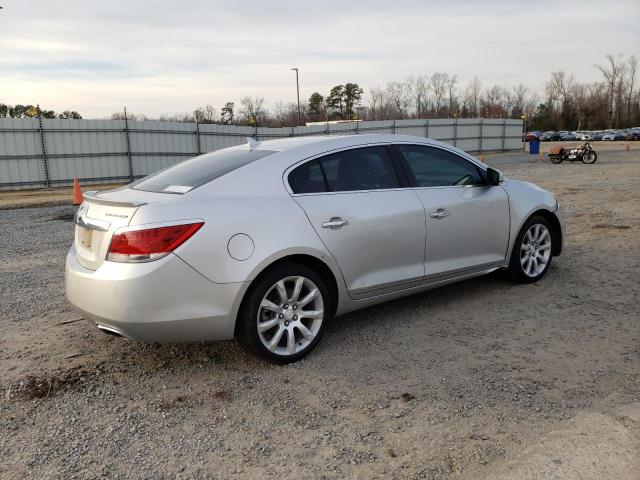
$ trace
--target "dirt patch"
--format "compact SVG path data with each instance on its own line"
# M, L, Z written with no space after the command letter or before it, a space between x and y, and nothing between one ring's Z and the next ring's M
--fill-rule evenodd
M18 190L0 190L0 210L7 209L23 208L40 207L56 205L70 205L72 202L73 191L72 187L58 187L56 188L26 189ZM81 185L82 191L97 191L118 188L124 184L94 184L90 185Z
M65 213L53 216L48 220L52 221L56 221L73 222L75 218L75 213Z
M632 227L629 225L622 225L602 224L597 224L593 226L593 228L600 229L619 229L617 230L628 229Z
M67 370L59 370L50 374L38 375L28 375L9 384L5 392L5 401L43 399L54 395L61 390L68 390L91 380L89 376L94 375L79 367L75 367ZM73 358L78 355L65 356L65 358Z

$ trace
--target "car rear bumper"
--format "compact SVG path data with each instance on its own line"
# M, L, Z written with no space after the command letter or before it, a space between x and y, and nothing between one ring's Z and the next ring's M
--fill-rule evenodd
M78 263L75 250L72 246L67 256L65 270L65 291L68 300L81 315L104 331L131 339L149 342L184 342L231 339L234 334L236 314L245 283L216 284L208 280L175 255L171 254L157 261L137 264L127 263L105 262L95 271L87 269Z

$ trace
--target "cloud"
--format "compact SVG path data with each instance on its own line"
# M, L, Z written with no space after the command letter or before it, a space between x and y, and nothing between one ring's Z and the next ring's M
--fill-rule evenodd
M251 2L194 0L189 2L139 0L102 2L30 0L4 0L0 18L0 101L38 103L54 109L75 108L87 116L103 117L127 104L130 110L154 114L187 111L206 103L218 106L247 94L264 96L269 104L295 99L295 77L290 67L300 67L301 95L304 99L314 91L326 92L335 84L354 81L368 88L405 78L410 74L429 74L440 70L458 74L462 86L476 74L485 85L523 83L539 91L552 70L564 69L575 73L580 80L593 81L600 75L592 64L602 62L606 53L640 54L639 3L634 1L589 2L527 2L451 0L445 3L410 0L354 2L327 0L320 2L269 1Z

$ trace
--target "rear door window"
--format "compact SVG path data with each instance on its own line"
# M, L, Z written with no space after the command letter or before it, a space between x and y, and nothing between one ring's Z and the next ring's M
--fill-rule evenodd
M400 185L393 161L385 146L374 146L347 150L330 154L302 165L291 172L288 178L293 193L342 192L399 188Z
M277 152L268 150L248 150L244 148L226 149L202 155L175 165L148 176L132 184L130 188L153 192L182 194L216 179L230 172Z
M375 146L348 150L331 154L320 159L320 163L323 169L326 179L328 190L333 192L371 190L398 188L399 183L392 159L384 146Z

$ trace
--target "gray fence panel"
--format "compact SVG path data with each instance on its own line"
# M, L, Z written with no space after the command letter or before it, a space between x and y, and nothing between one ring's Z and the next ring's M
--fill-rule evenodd
M112 178L119 178L128 176L128 168L126 156L126 143L124 135L124 122L108 120L79 120L43 119L43 131L45 136L50 178L53 184L63 182L76 176L83 179Z
M41 141L37 119L17 119L7 118L0 121L0 186L21 181L26 182L41 183L45 182L45 172L43 162Z
M515 150L523 148L522 135L522 130L523 126L521 121L517 120L507 120L505 127L505 141L504 150Z
M143 176L197 155L197 138L195 124L171 122L142 121L138 122L128 122L129 128L129 136L132 160L132 173L134 177Z
M202 153L246 143L246 136L263 140L314 135L345 135L379 133L412 135L440 140L467 151L510 150L521 149L522 121L507 119L420 119L355 122L279 128L208 124L199 125L183 123L151 121L88 120L38 119L22 119L0 118L0 189L69 184L75 176L82 180L95 182L124 181L146 175Z
M207 124L200 125L201 141L201 152L208 152L241 144L246 143L246 137L253 137L255 130L253 127L242 126Z

